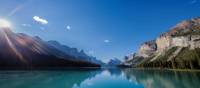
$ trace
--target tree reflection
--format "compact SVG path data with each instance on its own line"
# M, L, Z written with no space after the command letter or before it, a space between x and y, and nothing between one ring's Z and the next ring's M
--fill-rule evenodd
M154 70L130 69L124 69L123 72L128 80L132 80L133 82L137 82L144 85L145 87L146 88L199 88L200 79L200 75L199 72L192 72L176 71L158 70Z
M83 70L77 70L57 71L12 71L0 72L0 88L72 88L74 84L75 85L80 85L81 82L88 78L93 77L101 71L97 70L90 70L87 69Z

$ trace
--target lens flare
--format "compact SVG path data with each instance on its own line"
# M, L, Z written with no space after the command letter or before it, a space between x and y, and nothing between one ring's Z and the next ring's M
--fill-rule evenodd
M0 28L11 28L11 26L10 22L4 19L0 19Z

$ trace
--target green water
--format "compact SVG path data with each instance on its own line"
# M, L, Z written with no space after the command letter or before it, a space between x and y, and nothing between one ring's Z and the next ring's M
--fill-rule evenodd
M189 72L169 71L149 70L145 70L123 69L91 69L76 69L74 70L70 69L72 70L58 71L0 71L0 88L200 88L200 73L198 72Z

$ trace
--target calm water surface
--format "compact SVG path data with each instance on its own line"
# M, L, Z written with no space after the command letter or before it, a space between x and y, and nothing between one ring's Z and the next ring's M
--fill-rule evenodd
M200 88L200 73L198 72L188 72L170 71L148 70L123 69L97 69L82 69L80 70L76 69L76 70L54 71L0 71L0 88Z

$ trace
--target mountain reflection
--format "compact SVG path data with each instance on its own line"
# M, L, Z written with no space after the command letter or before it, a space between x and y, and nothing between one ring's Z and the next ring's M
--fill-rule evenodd
M199 88L200 79L200 75L199 72L191 72L177 71L155 70L149 70L127 69L73 69L75 70L55 71L0 71L0 88Z
M122 70L120 69L105 69L103 70L102 70L100 74L98 74L95 76L91 78L89 78L83 81L79 86L76 85L75 84L73 88L143 88L145 87L141 84L136 83L132 83L129 79L128 81Z
M80 83L86 79L94 76L100 72L96 70L77 70L79 71L73 70L69 70L67 71L31 71L12 71L0 72L0 88L72 88L74 84L79 85L80 85Z
M154 70L138 70L128 69L124 69L123 71L126 76L127 79L129 80L133 80L133 82L137 81L139 83L143 84L145 88L199 88L200 79L200 75L199 72L192 72L176 71L170 71L160 70L162 71Z

